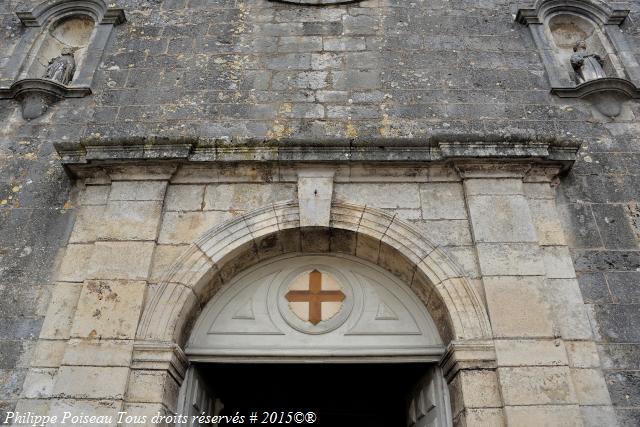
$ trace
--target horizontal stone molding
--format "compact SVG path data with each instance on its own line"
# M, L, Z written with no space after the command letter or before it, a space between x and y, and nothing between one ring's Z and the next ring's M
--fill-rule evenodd
M168 371L171 376L180 384L183 380L188 364L188 360L181 347L172 342L150 341L134 341L133 354L131 365L131 369L146 370L155 370Z
M552 87L551 92L561 98L581 98L606 93L613 93L622 95L626 97L635 99L640 98L640 88L636 87L633 83L628 80L614 77L609 77L593 80L591 80L574 87Z
M91 89L87 87L66 86L52 80L31 78L21 80L14 83L8 88L0 88L0 99L10 99L14 98L19 99L24 96L34 93L43 94L57 99L68 98L80 98L91 94Z
M198 162L331 162L339 163L352 162L442 162L465 159L496 159L500 160L525 159L529 162L556 162L568 168L574 161L580 145L580 141L528 135L495 136L487 135L449 135L443 134L429 138L373 139L369 140L337 139L282 139L274 140L231 138L210 139L202 138L138 138L106 139L92 138L77 142L56 142L55 147L64 165L70 167L84 165L103 165L112 162L134 161L171 160Z
M30 78L28 79L23 79L13 83L9 88L0 88L0 99L15 99L21 103L23 116L26 120L30 120L39 116L52 104L60 100L67 98L81 98L90 95L92 92L89 87L84 87L66 86L52 80L36 78Z
M355 3L361 0L270 0L275 2L288 3L302 5L320 6L325 5L331 5L347 3Z
M446 379L450 382L460 370L496 369L497 366L495 346L493 340L469 340L467 341L454 341L449 344L440 362Z

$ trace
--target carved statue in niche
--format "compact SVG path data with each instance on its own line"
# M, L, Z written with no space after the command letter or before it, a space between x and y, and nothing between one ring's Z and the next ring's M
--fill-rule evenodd
M76 68L76 64L74 56L75 48L66 47L62 49L61 55L50 60L45 74L43 78L56 81L64 85L68 85L73 78Z
M576 83L581 84L587 81L603 78L607 77L603 69L604 61L598 54L592 53L588 53L586 49L586 42L583 40L578 40L573 47L574 52L570 59L571 66L575 72Z

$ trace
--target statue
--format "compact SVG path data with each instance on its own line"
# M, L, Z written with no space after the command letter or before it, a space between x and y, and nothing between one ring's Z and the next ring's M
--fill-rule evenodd
M73 78L75 72L76 66L74 55L75 48L67 47L63 48L60 56L54 58L49 61L46 73L43 78L56 81L64 85L68 85Z
M570 62L575 72L576 81L579 85L587 81L607 77L602 67L604 63L604 61L599 55L586 53L586 42L583 40L578 40L573 47L574 52L570 58Z

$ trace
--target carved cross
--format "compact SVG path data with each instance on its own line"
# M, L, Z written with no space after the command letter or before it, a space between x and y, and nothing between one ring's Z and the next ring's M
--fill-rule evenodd
M339 290L322 290L322 273L314 269L309 275L309 290L291 290L284 297L290 302L309 302L309 321L316 326L322 319L322 314L321 310L323 302L342 302L345 298L345 294Z

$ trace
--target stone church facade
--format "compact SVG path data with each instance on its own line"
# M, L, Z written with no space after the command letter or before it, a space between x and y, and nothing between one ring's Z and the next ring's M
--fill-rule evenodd
M407 425L504 426L640 426L640 229L639 190L640 4L585 0L540 0L527 4L498 0L245 1L241 0L31 0L0 3L0 422L15 413L147 416L147 426L155 414L170 415L190 407L215 412L189 401L197 367L219 363L423 363L431 369L424 389L407 401ZM289 309L322 276L337 312ZM281 283L303 273L302 285L282 288L278 279L248 295L249 304L234 298L273 272L288 271ZM126 421L104 425L141 425Z

